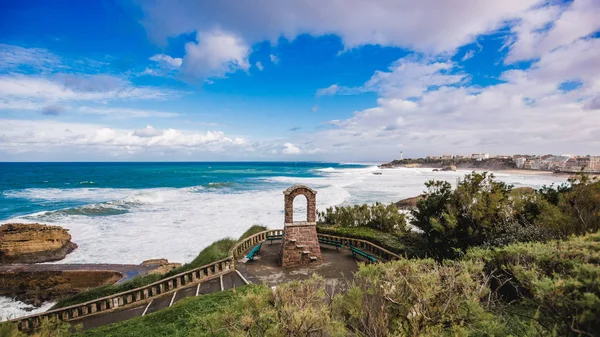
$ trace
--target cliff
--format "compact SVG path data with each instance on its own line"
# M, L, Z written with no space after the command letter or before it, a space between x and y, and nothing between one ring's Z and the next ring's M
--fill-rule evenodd
M66 229L58 226L51 226L39 224L5 224L0 227L0 264L17 263L35 263L61 260L69 253L75 249L77 245L71 242L71 236Z

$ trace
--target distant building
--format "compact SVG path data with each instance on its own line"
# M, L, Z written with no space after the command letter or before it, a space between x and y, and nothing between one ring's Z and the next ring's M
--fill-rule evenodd
M458 159L463 159L466 157L463 155L455 155L455 157L453 158Z
M513 160L515 163L517 168L521 169L524 167L524 163L528 160L522 157L518 157Z
M400 160L403 160L403 153L401 150L400 156Z
M454 156L450 154L444 154L443 156L442 154L442 159L445 160L450 160L454 158Z
M486 159L489 159L489 153L474 153L473 155L472 153L471 159L479 161Z
M596 172L600 172L600 156L591 156L590 159L589 169L592 171Z

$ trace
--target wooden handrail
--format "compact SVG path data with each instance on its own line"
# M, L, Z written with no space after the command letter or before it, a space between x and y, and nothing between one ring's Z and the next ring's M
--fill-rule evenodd
M235 259L252 246L267 240L266 236L283 234L283 229L274 229L260 232L250 236L236 243L228 252L228 257L157 281L144 286L85 302L11 320L17 323L20 330L30 330L39 326L44 318L55 318L65 321L73 320L122 307L134 303L140 303L173 291L182 287L216 277L228 272L235 270ZM341 242L346 245L352 245L367 250L377 256L386 260L400 259L400 256L386 249L365 240L344 237L326 234L317 234L317 238L324 238Z

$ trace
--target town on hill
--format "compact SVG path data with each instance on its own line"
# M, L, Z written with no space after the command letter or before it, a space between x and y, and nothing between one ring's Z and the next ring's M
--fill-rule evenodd
M427 156L424 158L403 158L386 163L380 165L381 168L404 167L417 167L440 168L452 165L459 169L470 169L501 170L516 169L546 171L565 173L591 173L595 174L600 173L600 156L593 156L589 155L581 156L577 156L570 154L565 154L555 155L551 154L541 155L529 155L525 154L509 155L491 155L488 153L474 153L470 155L460 155L446 154L439 156Z

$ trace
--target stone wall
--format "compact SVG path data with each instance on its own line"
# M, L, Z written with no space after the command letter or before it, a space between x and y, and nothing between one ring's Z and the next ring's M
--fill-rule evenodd
M316 223L312 222L298 222L285 225L282 246L280 254L281 264L284 267L293 267L311 264L319 264L323 262L316 230Z

